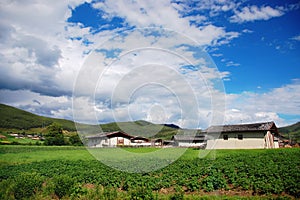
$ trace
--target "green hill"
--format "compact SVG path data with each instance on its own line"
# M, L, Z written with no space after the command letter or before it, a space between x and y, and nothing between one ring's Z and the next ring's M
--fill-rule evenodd
M140 120L139 121L129 122L122 122L105 124L101 125L102 129L107 132L111 131L122 130L133 135L143 136L149 138L154 138L171 139L173 135L177 134L181 129L159 124L154 124L146 121Z
M73 132L77 130L74 122L69 120L52 118L40 116L8 105L0 104L0 128L7 130L12 129L16 129L21 130L27 132L42 132L42 127L45 130L46 127L55 122L61 125L63 129L68 131ZM139 121L129 122L124 122L101 124L99 129L99 125L77 124L79 130L88 134L100 132L101 129L105 132L117 131L121 130L130 134L152 138L171 139L173 135L177 134L181 130L178 126L170 124L165 125L155 124L146 121L140 120Z
M64 130L72 131L76 131L75 125L73 121L62 119L58 119L45 117L36 115L26 111L10 106L2 104L0 104L0 128L13 129L28 130L32 128L40 128L48 126L54 122L58 123L62 126Z
M300 122L299 122L295 123L295 124L284 127L279 128L279 132L283 134L286 138L290 138L289 137L294 141L298 143L300 143Z

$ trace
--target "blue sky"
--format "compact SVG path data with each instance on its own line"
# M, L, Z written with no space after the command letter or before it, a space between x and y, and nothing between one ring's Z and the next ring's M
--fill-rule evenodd
M228 124L267 121L275 121L280 127L300 121L300 0L282 1L278 0L268 1L203 0L197 1L166 0L160 1L90 1L79 0L48 2L43 0L23 1L6 1L0 2L0 64L0 102L21 108L37 114L53 117L71 119L88 123L102 123L143 119L158 123L172 123L191 128L199 127L203 128L216 123ZM151 85L151 80L158 81ZM180 77L175 74L174 70L179 73ZM184 84L188 82L190 89ZM196 110L192 114L188 110ZM214 116L220 116L214 121Z

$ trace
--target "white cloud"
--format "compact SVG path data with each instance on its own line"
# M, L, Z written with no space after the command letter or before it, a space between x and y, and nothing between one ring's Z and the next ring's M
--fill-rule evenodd
M72 119L72 112L70 112L72 106L70 97L64 96L55 97L43 95L27 90L17 90L13 91L9 90L0 90L0 102L26 110L33 113L45 116L59 118Z
M103 10L108 13L112 16L118 16L124 18L130 25L135 26L139 28L150 27L154 26L166 28L179 32L191 38L196 41L201 45L215 45L224 40L227 41L239 36L237 32L226 32L223 27L218 27L211 24L206 25L198 27L190 24L190 20L201 20L205 19L200 15L191 17L184 18L177 12L181 6L180 4L173 5L170 1L166 0L160 1L141 1L137 2L133 1L129 2L120 1L109 1L98 3L93 4L94 8Z
M287 115L299 115L300 111L300 84L299 80L295 80L291 83L278 88L273 89L268 92L260 94L261 93L254 93L246 92L239 94L227 94L227 100L226 123L237 123L241 121L246 122L270 121L274 121L280 125L280 126L293 123L297 121L289 121L285 119L280 118L280 114Z
M241 31L244 33L253 33L253 31L248 29L245 29Z
M213 17L219 15L223 12L227 12L236 9L240 4L240 3L235 1L219 0L211 0L193 1L192 3L188 1L182 0L178 0L180 1L176 1L176 8L183 13L189 12L199 13L208 12L210 17Z
M234 67L239 66L241 65L238 63L232 62L234 61L230 61L226 63L226 66L236 66Z
M45 1L31 1L31 7L26 5L21 12L22 6L13 2L1 7L6 15L0 21L4 39L1 48L2 55L0 58L2 62L1 73L8 78L0 85L5 89L1 91L6 98L1 101L30 111L48 116L67 118L72 118L70 97L75 79L81 65L85 62L90 66L89 71L79 71L86 74L86 79L78 80L82 87L78 89L80 95L74 98L74 105L80 105L74 112L77 121L93 123L113 121L117 119L121 121L133 119L151 119L156 122L155 116L159 114L159 109L150 110L154 101L166 110L165 121L171 123L177 123L183 126L191 126L195 127L195 123L199 123L196 116L194 121L190 121L185 118L179 118L183 108L186 116L191 114L186 110L194 110L195 101L188 95L199 94L203 95L201 101L204 102L202 113L210 112L211 98L210 92L202 92L208 89L213 91L213 84L209 81L220 76L218 70L210 69L211 65L194 56L195 51L188 49L197 43L183 35L178 34L173 37L169 35L155 36L146 36L137 31L132 32L125 37L123 42L102 42L114 34L115 30L108 30L94 35L90 34L91 29L80 24L69 24L64 21L71 15L66 3L58 3L52 7ZM130 25L139 26L163 26L174 29L185 30L187 35L197 40L198 44L207 45L230 40L235 33L227 33L224 28L210 25L200 27L190 26L188 19L181 19L176 10L166 1L162 4L143 4L145 14L131 11L137 11L134 3L126 7L119 7L112 2L107 2L121 12L113 13L125 18ZM118 93L116 105L113 109L109 106L111 94L118 81L135 66L142 66L148 63L157 66L175 66L179 68L190 63L202 66L202 76L188 69L184 70L193 85L197 85L198 91L192 91L171 72L166 75L157 70L152 70L142 75L136 75L137 79L125 85L125 92ZM95 99L95 103L92 95L95 89L93 85L99 78L105 67L115 60L111 58L106 58L99 53L93 62L84 61L85 53L101 44L100 48L111 50L118 43L122 52L129 55L121 57L119 61L114 63L115 68L109 68L106 81L102 83L105 90L96 92L96 97L100 96L100 100ZM176 95L181 97L185 105L177 107L178 102L169 94L161 93L160 89L153 89L143 93L143 100L136 96L126 108L122 99L126 100L127 90L133 87L129 84L137 84L145 81L145 76L163 84L176 89ZM129 53L133 48L148 47L156 48L155 52L150 54L146 51L137 51L138 57ZM95 43L88 46L82 44L84 38ZM27 19L22 19L20 14L12 15L17 11L25 15ZM177 52L177 56L167 52L165 48ZM202 119L203 123L209 124L209 119ZM222 72L221 77L227 76L228 72ZM198 78L207 80L201 82ZM31 30L32 23L36 24ZM99 70L99 65L104 68ZM129 111L132 116L127 116ZM48 19L50 15L55 17ZM109 11L107 6L105 12ZM20 96L25 96L21 100ZM183 44L188 46L179 46ZM33 12L36 8L37 12Z
M282 16L284 13L283 8L273 8L269 6L263 6L259 7L255 5L250 6L246 7L245 7L240 10L236 10L235 13L230 19L231 22L240 23L251 21L262 20L267 20L276 17Z
M53 2L32 0L30 1L9 1L1 2L0 11L0 19L1 39L0 46L1 52L0 56L1 68L1 73L8 78L1 80L1 87L8 89L26 89L50 95L59 95L69 93L70 95L72 88L72 81L61 74L68 73L73 70L72 77L77 73L74 73L80 66L77 58L82 58L83 47L75 41L71 43L66 34L71 34L65 29L67 25L66 20L71 15L68 5L69 2L73 7L85 1L57 1ZM62 85L62 82L67 82L66 79L70 83ZM75 32L74 29L70 30Z
M113 121L117 119L121 121L144 119L156 122L160 119L168 123L175 123L184 127L194 127L199 124L204 128L210 124L215 116L221 116L216 121L221 123L224 113L222 109L222 103L224 99L221 80L229 80L230 71L220 72L207 61L206 55L202 54L197 57L194 49L197 45L210 46L217 46L229 43L233 39L241 35L236 32L228 32L225 27L216 26L210 23L208 17L200 13L195 16L184 17L183 13L188 9L209 10L209 16L214 16L222 12L237 10L240 4L229 1L201 1L193 8L187 8L185 1L177 4L166 1L107 1L103 3L93 3L94 7L105 12L108 19L117 16L125 19L125 24L139 28L144 27L160 27L178 31L173 34L166 34L162 31L158 31L157 35L144 35L136 29L121 39L124 41L105 41L119 31L128 27L105 31L95 34L91 34L91 28L79 23L70 24L65 21L71 16L71 11L68 7L74 8L84 2L83 0L49 2L45 0L7 1L0 2L0 51L0 72L5 79L0 79L0 101L15 106L43 115L72 119L71 96L74 82L79 81L78 96L74 96L74 105L78 106L74 113L78 121L93 123ZM281 120L277 113L290 114L299 113L299 98L299 89L297 84L290 84L263 94L244 93L227 97L229 107L226 118L228 122L248 121L268 119ZM268 6L260 7L250 6L236 12L231 21L238 23L263 19L265 20L285 14L280 8L272 8ZM114 49L118 45L121 50L119 58L107 58L101 53L89 61L86 54L95 48ZM160 87L149 84L147 88L135 88L150 80L161 83ZM194 115L198 108L197 117L191 119L181 118L182 110L190 110L185 116ZM137 68L145 65L154 66L151 70L144 70L142 75ZM80 71L80 67L85 63L89 65L88 71ZM84 79L76 80L78 72L83 74ZM89 45L83 44L84 40L93 42ZM115 102L111 102L112 94L116 97ZM196 69L187 67L188 64L196 66ZM183 104L178 103L178 96L182 100ZM232 66L238 63L226 62ZM284 100L286 96L290 96L289 101ZM246 29L242 33L252 32ZM199 23L193 26L191 22ZM153 48L147 51L145 47ZM222 56L221 53L213 56ZM116 86L121 87L117 91ZM177 72L183 73L178 76Z
M155 105L160 106L164 111L165 115L159 119L165 119L160 123L175 123L183 127L198 127L200 122L203 127L208 126L212 118L202 117L198 115L201 113L205 116L219 107L212 103L222 104L217 101L221 100L222 90L221 78L229 76L229 72L219 72L206 53L197 48L194 42L183 36L175 32L158 29L154 29L151 31L160 31L160 37L153 37L152 34L145 34L151 30L145 30L137 29L113 39L99 47L99 49L122 49L121 55L114 59L105 57L102 51L95 52L87 59L82 71L79 75L75 92L75 97L87 96L91 100L95 94L95 104L97 108L97 119L102 122L113 121L123 121L143 119L157 122L157 118L153 117L161 114L161 110L157 109L150 109ZM80 103L79 109L86 104ZM82 114L78 117L82 120Z
M293 40L300 41L300 35L298 35L292 38L291 39Z

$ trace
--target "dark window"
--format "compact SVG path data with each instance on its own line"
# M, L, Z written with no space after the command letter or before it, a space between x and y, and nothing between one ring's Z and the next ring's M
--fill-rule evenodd
M228 140L228 135L223 135L223 139L226 140Z
M243 135L241 134L239 134L238 137L239 140L243 140Z

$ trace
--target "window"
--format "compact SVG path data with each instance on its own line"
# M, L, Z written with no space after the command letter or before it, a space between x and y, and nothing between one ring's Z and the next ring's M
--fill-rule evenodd
M243 140L243 135L241 134L238 135L238 140Z
M223 139L226 140L228 140L228 135L223 135Z

